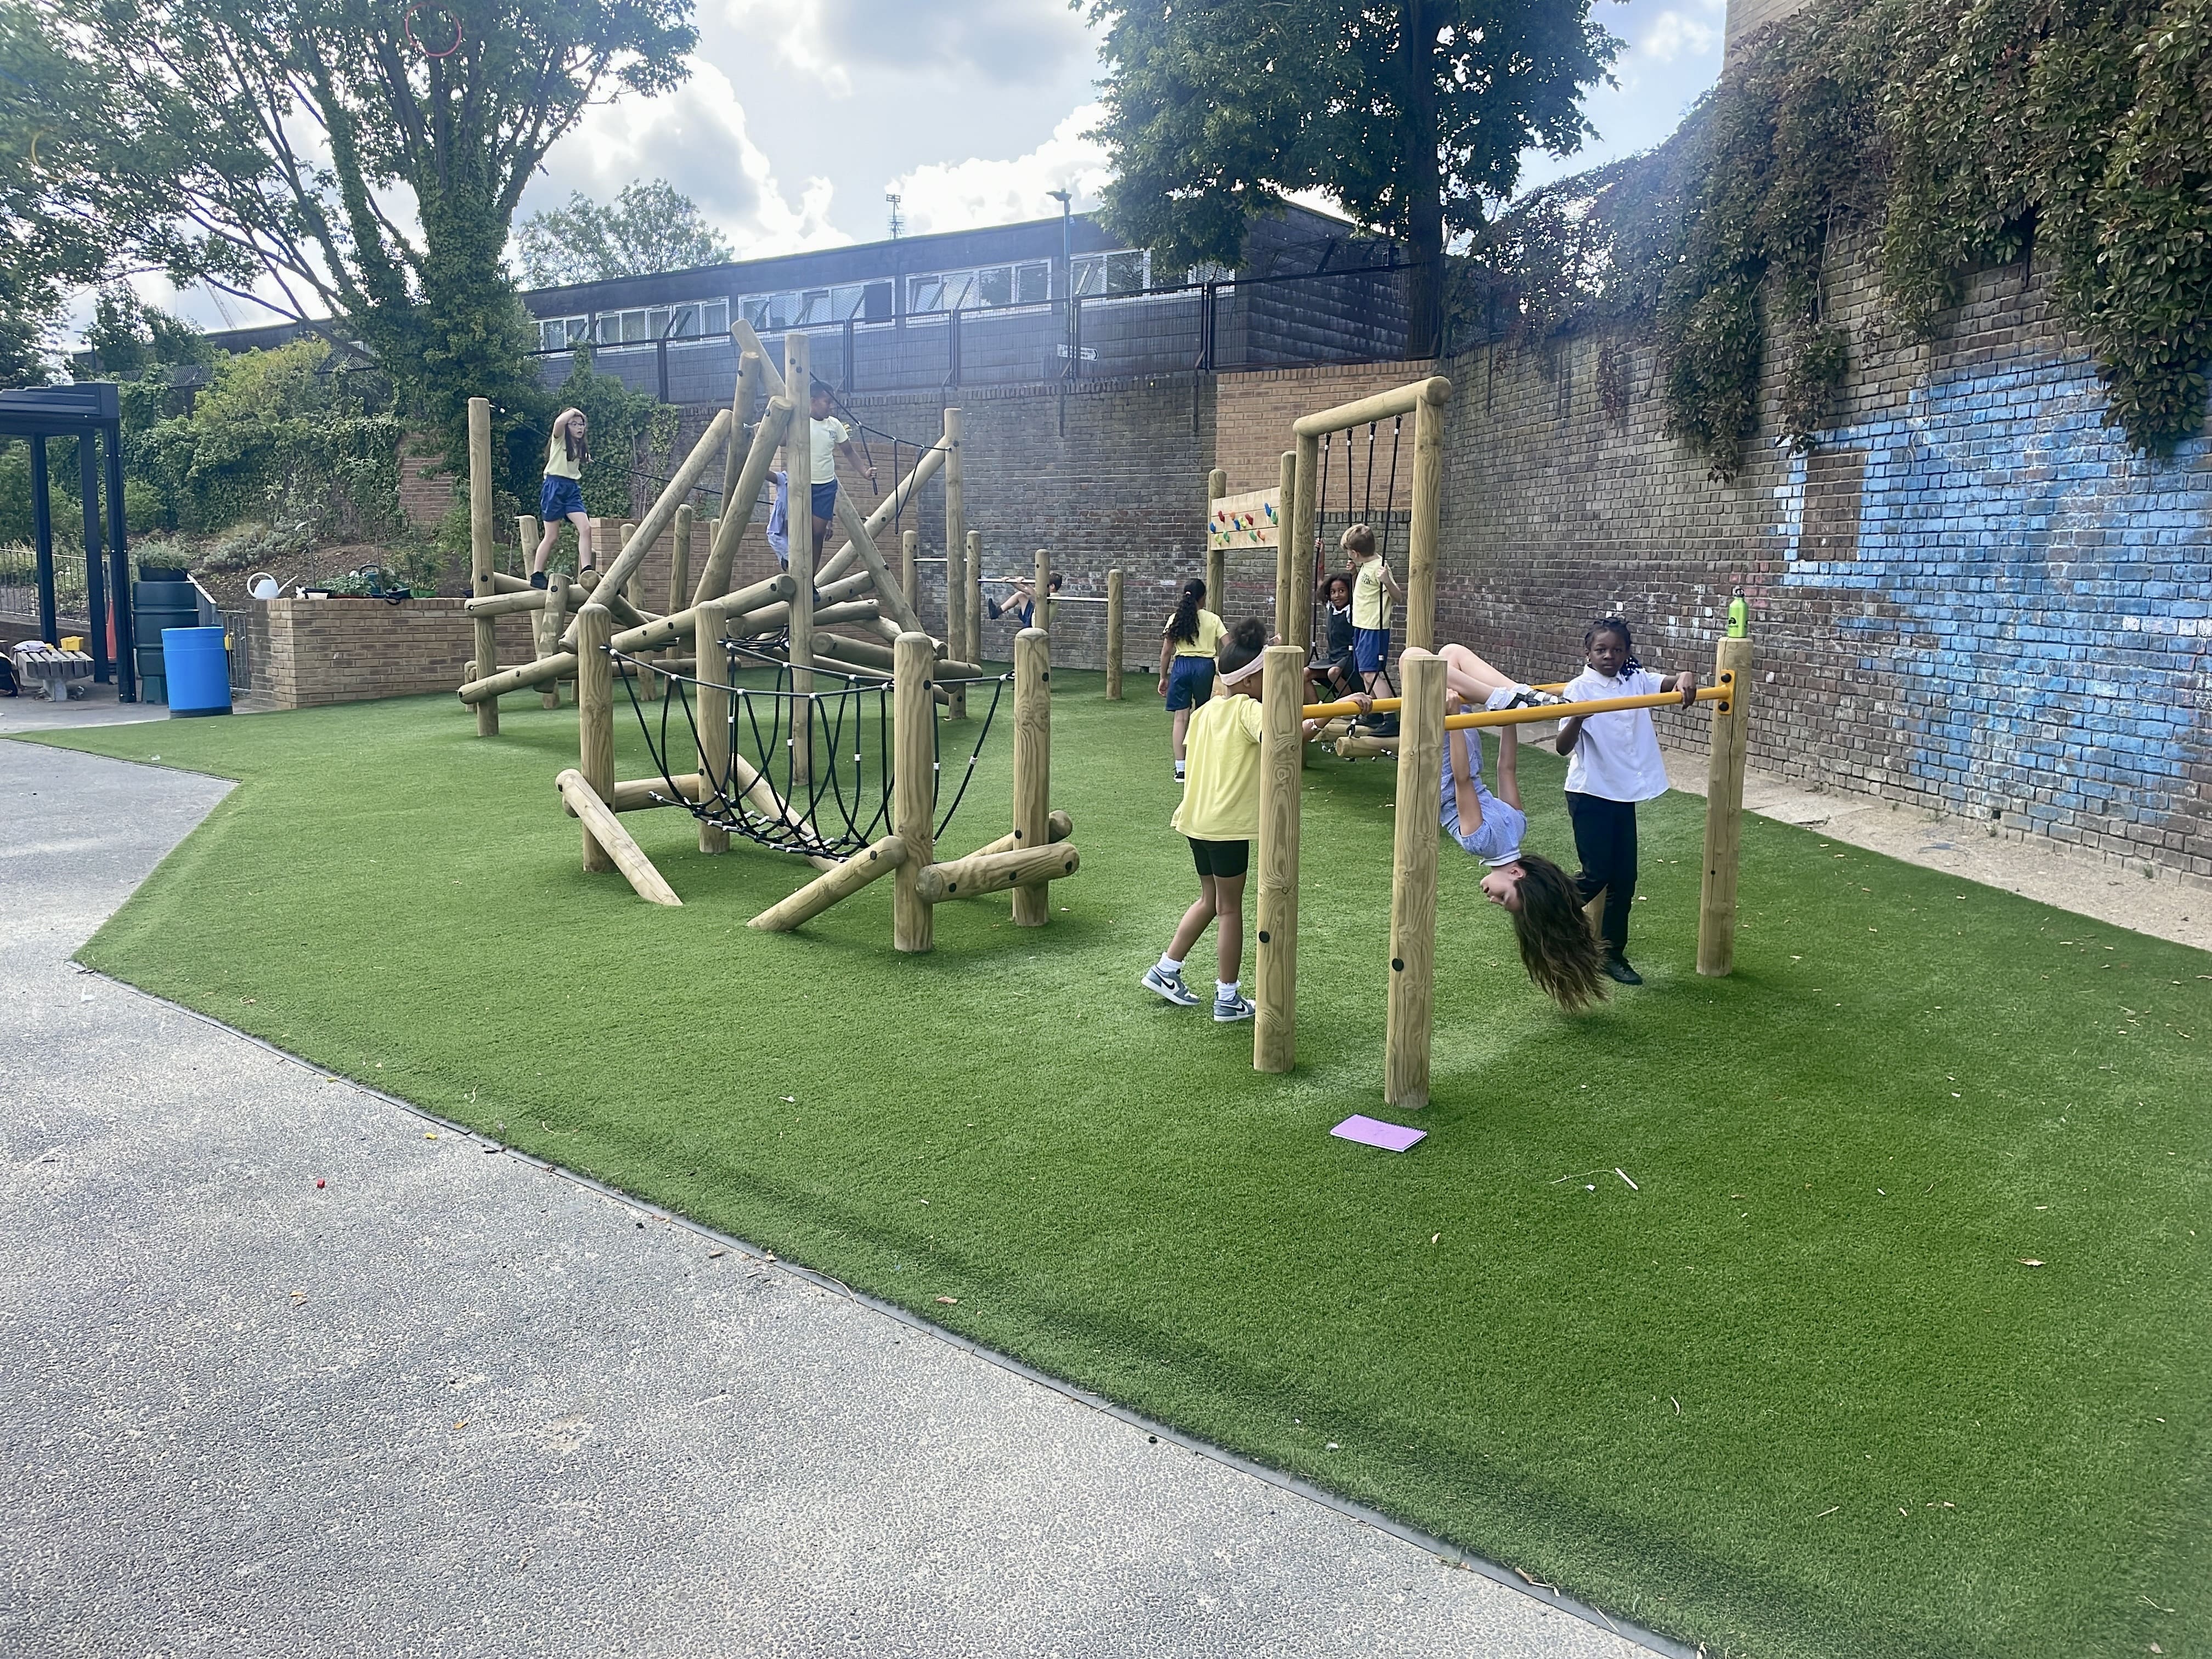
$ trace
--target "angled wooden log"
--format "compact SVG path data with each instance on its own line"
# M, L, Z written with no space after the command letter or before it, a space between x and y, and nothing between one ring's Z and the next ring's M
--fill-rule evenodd
M818 877L791 896L751 919L748 927L761 931L790 931L904 864L908 851L904 838L893 835L883 838Z
M1073 835L1072 816L1064 810L1054 810L1047 819L1046 844L1055 844L1066 840ZM976 849L975 854L985 854L1015 850L1022 845L1018 832L1011 832Z
M1079 868L1079 854L1072 845L1061 844L973 855L960 860L927 866L917 874L917 892L923 902L932 905L957 898L966 898L1012 888L1026 889L1072 875Z
M694 603L723 596L727 591L737 549L748 526L773 466L775 453L789 432L793 410L790 400L772 397L757 426L734 489L726 495L718 527L692 597Z
M545 590L527 589L519 592L502 592L467 599L465 602L465 613L472 617L490 617L542 611L545 604Z
M575 769L564 769L556 780L562 799L588 831L610 854L614 864L641 898L663 906L680 907L682 902L628 831Z
M609 808L618 814L648 810L681 804L670 799L670 781L659 777L617 781L604 799ZM678 775L672 781L677 793L690 802L701 799L703 785L698 773ZM564 800L563 810L570 817L576 815Z
M847 535L872 580L876 594L888 616L903 629L920 632L919 619L906 602L896 576L890 569L876 544L872 532L847 495L841 489L836 500L836 514L837 526Z
M683 504L711 465L720 459L726 446L731 421L729 410L720 410L660 494L641 523L624 528L620 551L603 575L599 590L607 594L625 593L628 583L663 532L673 522L678 507Z

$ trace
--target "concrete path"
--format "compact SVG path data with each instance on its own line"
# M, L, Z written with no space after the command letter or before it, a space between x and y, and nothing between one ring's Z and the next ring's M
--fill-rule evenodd
M755 1256L489 1147L68 963L68 957L228 787L189 775L0 741L0 1651L11 1655L863 1655L866 1656L1467 1655L1632 1659L1646 1650L1305 1497L1177 1443Z

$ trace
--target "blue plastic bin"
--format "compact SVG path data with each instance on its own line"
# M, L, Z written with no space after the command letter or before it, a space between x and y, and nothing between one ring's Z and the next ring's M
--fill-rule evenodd
M233 713L225 630L220 627L165 628L161 635L169 704L173 717L196 717Z

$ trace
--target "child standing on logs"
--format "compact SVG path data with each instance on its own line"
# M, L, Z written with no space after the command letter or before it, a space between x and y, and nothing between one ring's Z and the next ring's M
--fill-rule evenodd
M1663 793L1669 786L1650 709L1635 709L1563 720L1555 744L1569 759L1566 799L1582 868L1577 880L1584 903L1605 895L1601 932L1606 948L1603 972L1625 986L1643 982L1625 955L1638 867L1636 804ZM1634 657L1629 624L1617 615L1595 622L1583 636L1587 667L1564 689L1569 703L1679 691L1686 708L1696 699L1697 677L1688 671L1662 677L1644 670Z
M1171 752L1176 781L1186 780L1186 735L1195 709L1204 707L1212 693L1215 672L1215 654L1226 630L1218 615L1203 607L1207 591L1203 579L1191 578L1184 585L1176 607L1164 629L1158 689L1171 717Z
M549 586L546 568L549 556L558 542L562 520L574 524L578 539L578 577L580 580L592 569L594 557L591 522L580 489L580 468L589 459L586 415L572 406L561 411L555 420L550 440L541 490L542 538L535 555L531 585L540 590Z
M1354 575L1352 604L1355 664L1365 690L1370 694L1389 660L1391 602L1404 600L1405 592L1378 553L1375 532L1367 525L1357 523L1343 532L1340 547L1352 560ZM1373 721L1368 727L1370 736L1397 737L1400 726L1395 715Z
M1219 695L1206 702L1188 721L1188 787L1171 823L1188 840L1202 890L1177 927L1166 952L1141 978L1143 987L1177 1006L1194 1006L1200 1000L1183 982L1183 963L1209 924L1217 922L1217 974L1212 1018L1220 1024L1252 1019L1255 1005L1241 994L1241 960L1243 936L1243 901L1252 842L1259 830L1261 707L1255 696L1267 637L1264 625L1255 618L1237 623L1221 647L1218 663Z
M837 489L836 457L841 453L865 474L872 490L877 486L877 469L863 463L854 449L848 428L831 416L831 390L827 385L816 381L811 390L810 415L811 507L813 542L817 562L835 514Z

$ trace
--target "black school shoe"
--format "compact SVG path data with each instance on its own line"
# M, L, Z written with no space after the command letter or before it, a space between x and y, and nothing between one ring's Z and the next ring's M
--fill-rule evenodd
M533 590L543 590L548 587L548 574L543 571L537 571L532 573L531 579L531 586Z
M1622 955L1607 955L1601 969L1610 978L1620 984L1632 986L1641 985L1644 981Z

